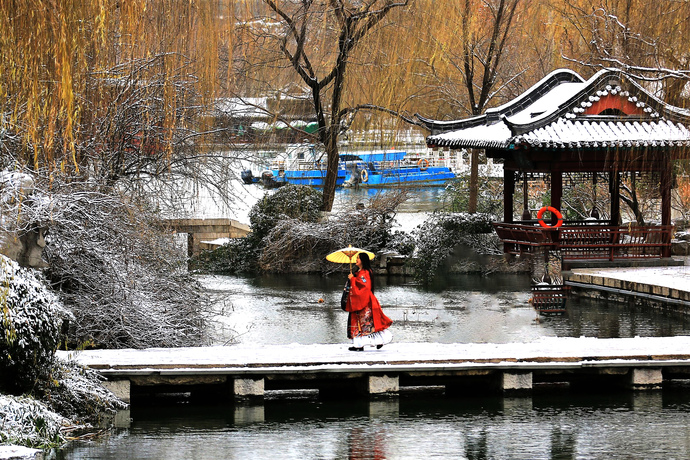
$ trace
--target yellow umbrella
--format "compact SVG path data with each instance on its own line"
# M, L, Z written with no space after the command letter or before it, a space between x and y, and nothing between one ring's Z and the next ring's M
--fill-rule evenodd
M329 261L336 263L350 263L350 271L352 271L351 268L352 263L356 260L356 256L361 253L365 253L369 256L370 260L374 258L374 253L361 249L353 247L350 244L347 248L343 248L333 252L327 255L326 258Z

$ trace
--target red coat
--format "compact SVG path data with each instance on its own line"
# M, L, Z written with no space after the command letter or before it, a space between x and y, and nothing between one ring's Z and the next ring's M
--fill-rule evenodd
M371 290L371 276L369 270L359 270L350 281L351 288L346 307L346 311L350 312L348 323L348 337L363 335L368 335L369 333L378 332L387 328L392 324L392 320L383 313L379 302ZM369 318L373 319L373 324L365 324L370 322Z

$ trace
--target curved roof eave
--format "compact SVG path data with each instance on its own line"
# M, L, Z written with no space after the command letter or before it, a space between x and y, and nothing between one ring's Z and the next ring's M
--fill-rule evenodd
M516 98L509 102L500 106L487 110L485 114L458 120L443 121L426 118L419 114L414 116L432 132L442 132L463 129L483 125L487 125L499 121L502 117L509 116L524 110L547 92L563 83L584 83L585 81L580 75L569 69L558 69L547 75L526 91Z
M536 119L527 123L508 122L514 135L526 133L555 122L583 103L583 99L595 94L598 89L604 89L614 81L621 83L623 79L637 91L639 97L644 99L644 103L658 113L674 121L690 125L690 112L669 105L652 95L634 80L627 78L623 72L615 69L602 69L589 79L580 91L562 103L545 117Z

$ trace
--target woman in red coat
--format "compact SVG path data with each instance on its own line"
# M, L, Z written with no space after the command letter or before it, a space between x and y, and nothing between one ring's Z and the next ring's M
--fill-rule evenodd
M356 274L349 273L348 277L350 281L350 291L345 310L349 312L347 335L353 342L353 346L348 349L352 351L363 351L364 346L375 346L380 349L383 345L391 342L392 335L388 328L393 322L383 313L379 302L374 294L373 276L369 256L365 253L359 253L357 259L356 264L359 269Z

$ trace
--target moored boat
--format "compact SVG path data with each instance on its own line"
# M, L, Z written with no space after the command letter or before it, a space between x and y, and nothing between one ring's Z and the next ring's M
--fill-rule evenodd
M336 182L336 186L382 187L408 185L440 185L456 177L450 167L434 164L434 159L425 157L410 159L404 151L383 151L340 155ZM312 145L306 148L294 149L274 161L270 169L276 182L323 187L326 175L326 160L324 154L318 154Z

